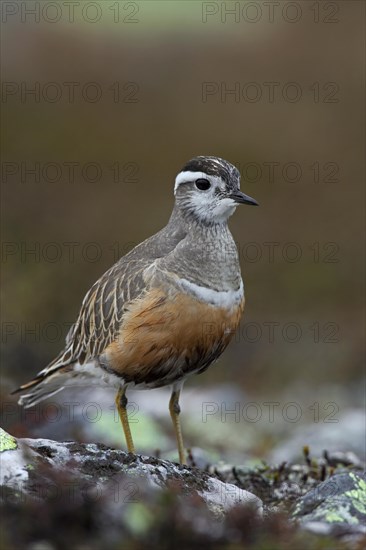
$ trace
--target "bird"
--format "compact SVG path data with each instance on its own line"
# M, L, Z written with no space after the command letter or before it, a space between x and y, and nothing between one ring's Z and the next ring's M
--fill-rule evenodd
M30 407L77 383L100 382L117 390L115 401L129 453L136 453L128 419L127 389L149 389L171 386L169 409L175 434L180 465L187 463L181 427L179 401L184 382L190 375L202 373L219 358L233 336L243 313L245 300L237 247L228 226L228 219L240 204L258 205L257 201L240 191L240 172L233 164L216 156L197 156L187 162L176 176L174 187L174 205L169 221L165 227L138 245L120 259L100 277L85 295L77 318L67 334L64 349L30 381L22 385L12 393L25 392L18 401L21 406Z

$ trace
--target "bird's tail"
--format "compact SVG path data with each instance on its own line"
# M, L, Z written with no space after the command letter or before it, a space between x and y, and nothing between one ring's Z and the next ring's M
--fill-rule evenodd
M65 386L63 385L62 378L64 378L58 374L60 373L56 373L48 378L44 380L39 381L35 381L30 382L32 390L28 393L23 394L18 400L18 404L26 408L33 406L63 390ZM12 393L14 393L28 389L26 384Z
M50 397L63 390L68 377L67 373L70 371L70 365L66 365L63 361L64 353L62 353L33 379L22 385L11 393L13 394L29 390L32 391L26 393L19 398L18 403L26 408L30 407Z

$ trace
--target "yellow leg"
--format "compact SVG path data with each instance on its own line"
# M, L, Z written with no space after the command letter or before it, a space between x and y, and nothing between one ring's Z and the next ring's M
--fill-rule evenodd
M170 400L169 405L169 409L175 432L178 447L179 459L180 464L184 464L186 463L184 447L180 421L179 415L180 413L179 398L180 394L180 390L173 389Z
M125 394L127 389L121 387L118 391L116 398L116 404L119 415L122 425L127 445L128 452L135 453L135 450L128 420L127 407L128 400Z

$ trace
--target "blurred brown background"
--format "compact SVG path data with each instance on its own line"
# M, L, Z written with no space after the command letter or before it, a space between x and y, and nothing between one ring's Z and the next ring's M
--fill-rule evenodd
M260 209L240 208L229 223L240 250L247 302L242 328L222 359L205 374L189 381L186 387L200 393L214 387L218 401L233 390L242 392L243 401L298 403L311 422L310 405L320 403L320 418L324 418L328 401L338 404L337 420L351 407L362 407L362 381L364 330L364 207L363 2L280 2L278 6L260 2L103 2L76 5L73 20L63 4L40 2L34 16L16 4L3 8L2 69L2 120L3 142L2 187L2 397L11 414L5 414L4 424L18 436L26 425L8 392L37 373L61 349L68 325L74 321L83 296L93 282L123 253L167 223L173 203L173 184L176 173L189 158L201 154L218 155L236 164L242 172L242 189L260 202ZM142 394L137 398L142 409L151 396Z

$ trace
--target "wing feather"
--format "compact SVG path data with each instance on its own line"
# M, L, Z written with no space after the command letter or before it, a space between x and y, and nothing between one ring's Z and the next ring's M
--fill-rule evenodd
M186 231L177 226L172 229L169 224L165 228L136 247L113 266L93 285L84 297L78 317L66 336L66 347L50 364L36 376L37 383L57 370L76 362L85 363L101 355L111 342L117 338L124 316L130 304L145 292L146 284L144 273L156 260L169 254L186 235Z
M129 303L139 297L145 291L145 283L143 275L146 265L142 264L138 266L129 266L127 272L119 270L114 266L108 271L93 285L84 298L77 320L71 328L66 339L66 348L60 355L39 374L46 376L52 372L68 364L76 362L83 364L101 355L111 342L117 338L123 320L123 316L127 309Z

